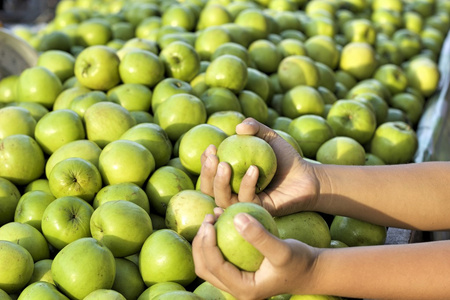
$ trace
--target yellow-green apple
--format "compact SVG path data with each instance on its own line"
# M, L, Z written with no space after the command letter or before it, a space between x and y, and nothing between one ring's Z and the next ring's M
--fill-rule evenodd
M157 283L170 281L186 286L193 282L196 278L194 263L192 253L192 246L186 239L174 231L169 229L161 229L151 234L144 243L141 249L139 257L139 267L143 280L148 287ZM160 270L155 273L154 270Z
M34 190L25 193L21 196L18 202L14 215L14 221L17 222L27 224L35 228L41 232L41 225L43 213L46 207L52 202L56 199L53 195L45 191L38 190Z
M60 110L52 111L42 117L36 124L34 136L39 145L46 154L50 155L60 147L70 142L78 140L85 139L86 134L83 121L77 113L69 109L62 109Z
M17 187L10 181L5 178L0 177L0 226L7 223L14 221L14 217L16 208L21 197L21 193Z
M325 219L319 213L310 211L304 211L281 216L274 217L278 230L280 239L295 239L314 247L323 248L328 248L331 241L329 227Z
M119 104L125 108L129 111L149 111L151 107L152 92L150 88L142 84L134 83L123 83L125 84L120 84L113 88L107 91L107 96L108 100Z
M77 28L77 43L82 46L87 47L97 45L104 45L111 40L113 36L111 27L105 20L98 18L91 18L80 23Z
M324 100L321 95L316 88L306 85L299 85L294 87L285 93L282 100L282 115L293 119L302 115L308 114L312 114L322 116L324 112L325 106Z
M235 42L247 48L250 43L254 40L254 37L252 36L251 29L245 26L232 22L233 23L229 23L220 25L221 26L227 30L231 38L232 42Z
M204 103L196 96L184 93L182 94L176 94L171 96L159 105L154 115L154 122L160 126L164 130L165 130L170 140L174 142L184 133L195 126L206 122L207 114Z
M23 192L24 193L26 193L30 191L34 191L36 190L40 191L44 191L50 194L51 194L51 192L49 188L48 179L46 178L40 178L31 182L24 187Z
M364 103L369 103L372 108L373 108L375 115L377 125L378 125L386 121L388 111L389 107L388 103L381 97L378 95L374 93L369 92L367 93L363 93L356 95L352 99L357 101L361 101Z
M183 28L187 31L191 31L195 29L196 24L196 20L195 16L191 10L185 5L181 3L180 4L176 3L178 4L171 5L165 10L161 17L161 26L175 26Z
M99 170L104 183L108 185L126 182L130 182L142 186L148 178L151 173L155 170L155 161L151 152L143 145L137 142L129 140L116 140L105 146L99 156Z
M120 83L121 80L119 72L119 68L120 60L114 49L103 45L94 45L96 46L91 46L84 49L78 54L75 61L74 72L77 79L82 86L95 90L101 90L105 91L110 89Z
M408 121L406 117L406 114L401 110L396 108L390 107L389 107L385 122L397 121L401 121L405 123L409 122Z
M152 299L157 297L165 293L176 291L186 291L186 288L182 285L178 283L169 281L167 282L162 282L156 283L145 289L143 293L139 296L138 300Z
M99 289L110 289L113 285L115 274L115 262L114 257L111 252L107 247L90 236L85 238L81 238L69 244L56 254L51 269L54 281L58 290L62 291L66 296L72 299L82 299L92 292Z
M153 92L151 105L153 114L155 113L158 106L168 98L173 95L183 93L193 94L193 89L191 85L187 82L179 79L169 77L162 80L154 87Z
M0 140L8 136L16 134L22 134L27 135L34 138L34 133L36 125L36 119L31 115L30 111L24 108L16 106L8 106L0 108Z
M198 17L196 27L196 31L204 29L208 27L221 25L233 22L233 18L226 6L219 3L212 3L205 6L201 11Z
M385 165L385 162L380 158L372 153L366 152L366 160L365 165Z
M306 55L307 51L303 42L297 39L291 38L283 38L277 45L277 47L283 58L288 56L295 55Z
M170 77L179 79L185 81L189 82L199 73L200 67L200 57L194 48L194 47L187 43L182 41L175 41L163 48L159 54L160 59L164 65L166 77Z
M298 143L290 134L285 131L277 129L274 129L274 131L290 144L295 150L297 152L302 156L303 156L303 153Z
M365 42L371 45L375 45L377 33L376 29L374 25L370 20L363 18L359 18L348 21L344 24L343 28L343 32L346 38L350 42Z
M266 39L258 39L251 43L248 47L248 51L251 62L254 64L255 68L266 74L271 74L277 72L278 66L283 58L282 54L274 43Z
M3 77L0 81L0 103L7 103L12 102L16 100L16 85L18 81L20 75L14 74L11 75L8 75Z
M160 16L160 9L157 4L153 3L139 2L134 3L130 3L130 5L125 5L122 7L125 20L136 26L143 20L148 17L155 16Z
M399 93L404 92L408 85L408 81L406 75L404 71L400 66L393 64L384 64L377 68L374 73L373 77L385 85L390 90L391 94L395 94Z
M173 196L170 200L167 207L165 217L165 224L167 228L173 230L185 238L187 241L192 242L206 215L209 214L214 214L214 209L216 205L212 197L197 190L183 190Z
M332 128L325 118L317 115L309 115L311 114L298 117L292 120L289 125L287 131L297 142L302 150L304 156L311 159L315 159L317 151L322 144L335 136L335 134Z
M90 229L92 237L96 239L110 250L115 257L125 257L139 252L144 242L153 231L152 223L149 214L140 206L130 201L124 200L114 200L105 202L94 210L90 220Z
M93 200L92 206L95 209L103 204L107 202L119 200L124 200L132 202L139 206L143 209L148 213L150 213L150 208L149 201L147 195L143 189L137 185L133 183L127 182L122 182L124 183L119 183L105 186L100 189Z
M144 283L140 274L138 265L131 261L125 258L115 258L116 267L116 271L114 283L111 289L120 292L126 299L137 299L143 293L146 288L145 283Z
M268 18L266 13L257 8L246 8L237 14L234 20L234 23L244 27L245 28L250 31L252 40L263 39L267 37L270 32L270 26Z
M74 43L70 35L66 31L62 30L53 30L49 32L45 32L39 35L35 35L29 40L29 44L33 45L33 47L41 53L44 53L51 50L60 50L65 52L69 52Z
M243 115L247 117L251 117L262 123L266 124L269 116L268 113L268 107L265 101L256 93L249 90L243 90L238 94L238 98L242 111Z
M23 247L13 242L0 240L0 266L2 270L0 274L0 289L9 294L18 293L26 287L32 275L34 267L33 259L30 253Z
M216 287L209 282L205 281L201 283L193 290L193 293L203 298L212 297L219 299L228 300L235 300L237 299L227 292L224 291ZM270 3L274 2L275 1L271 1Z
M346 165L365 165L365 150L363 146L353 138L345 136L335 136L322 144L317 151L316 156L317 161L323 164Z
M212 144L218 147L221 142L227 137L227 134L217 127L209 124L200 124L193 127L186 132L180 142L179 149L179 157L182 164L188 171L194 174L199 175L202 167L201 162L201 156L207 147Z
M70 77L74 76L75 57L71 54L65 51L59 50L50 50L42 53L39 57L36 64L39 66L45 67L57 75L61 82L63 82Z
M434 93L438 87L439 82L440 78L440 72L437 63L430 59L422 56L411 60L406 69L406 75L410 86L420 91L423 96L428 97Z
M358 82L353 88L349 90L346 96L346 98L353 98L358 95L360 94L367 93L373 93L381 97L385 100L388 101L391 96L391 94L388 88L379 81L377 79L371 78L369 79L363 80Z
M422 49L422 44L420 35L408 29L404 28L396 31L393 35L392 39L397 45L400 52L401 52L404 59L407 60L420 53Z
M142 123L134 126L129 129L120 136L120 139L134 141L139 143L146 147L152 154L155 160L155 167L158 168L164 165L168 162L171 157L172 150L173 146L166 132L158 125L154 123Z
M371 45L365 42L350 42L343 47L341 53L341 58L339 64L339 68L350 73L352 75L358 80L366 79L371 77L375 70L378 66L378 63L375 50Z
M62 85L61 81L55 73L44 67L40 66L34 66L23 71L19 76L19 78L16 84L16 101L22 102L23 101L27 101L39 103L43 105L48 109L52 108L55 101L58 96L62 91Z
M107 289L103 288L104 289L98 289L93 291L83 298L85 300L104 300L108 299L119 300L126 300L126 299L122 294L115 290L111 289Z
M329 89L323 86L319 86L317 89L320 94L321 95L323 100L324 100L325 106L330 105L334 103L338 100L337 95ZM325 112L326 114L326 111Z
M277 72L280 85L284 92L286 92L295 87L301 85L305 85L313 87L318 87L319 83L319 72L316 66L314 61L310 58L306 56L298 55L292 55L284 58L279 64Z
M161 216L164 216L166 212L167 206L172 196L183 190L193 190L194 186L191 178L187 174L187 173L179 168L169 165L165 165L154 171L151 175L145 186L145 191L149 199L151 211L154 211Z
M390 39L386 39L388 40L383 40L376 43L375 48L376 53L378 54L379 60L380 65L391 63L396 65L400 65L404 60L403 54L399 51L397 43L396 43Z
M257 94L267 103L269 102L273 95L273 88L268 75L265 73L257 69L249 67L247 70L248 75L248 79L245 87L244 88L245 90L249 90Z
M121 79L123 83L131 83L142 84L150 88L152 88L164 78L165 67L161 59L155 53L145 50L137 49L133 49L126 53L121 60L118 68Z
M34 139L27 135L20 134L16 134L3 138L0 142L0 176L8 180L17 185L25 185L38 178L43 174L45 166L45 159L44 154L38 143Z
M4 240L12 242L20 245L26 249L30 253L33 258L34 262L44 259L50 258L50 252L48 244L44 236L39 230L28 224L17 222L10 222L0 227L0 240Z
M57 97L53 105L53 110L64 109L69 108L72 101L75 97L85 94L91 91L91 90L85 87L81 86L74 86L63 90Z
M71 157L62 160L54 165L50 173L49 179L49 186L52 193L56 198L67 196L74 196L82 198L86 201L91 202L96 194L102 187L102 178L99 169L92 163L84 159L77 157Z
M236 94L229 89L222 87L210 87L200 95L199 99L203 101L208 116L216 112L225 111L230 111L243 112L238 98Z
M238 202L230 206L220 215L215 224L217 236L217 244L225 259L233 264L242 270L253 272L259 269L264 257L257 249L243 238L236 229L234 223L235 216L240 213L246 213L250 215L260 222L264 228L272 234L278 237L278 231L276 223L270 213L261 206L254 203L246 202Z
M316 66L319 72L319 86L318 88L322 87L325 88L330 91L334 91L336 84L337 81L334 72L334 70L332 69L327 65L318 61L315 62Z
M349 89L353 88L357 83L357 82L356 78L346 71L345 71L338 69L339 70L335 70L335 75L336 81L341 83L343 84Z
M405 122L399 121L394 121L390 122L386 122L378 126L370 143L370 152L382 159L387 164L394 164L409 163L413 158L418 147L418 139L416 133L413 128Z
M36 121L36 122L40 120L43 116L49 112L50 111L46 107L41 104L34 102L24 101L26 102L11 102L6 104L5 107L8 106L20 107L25 109L29 111L31 115Z
M387 228L384 226L371 223L357 219L344 216L335 216L330 226L330 231L332 239L341 241L350 247L361 246L366 246L381 245L385 244L387 233ZM348 233L352 231L352 235Z
M128 22L124 21L120 21L115 23L111 24L111 28L112 34L111 40L117 40L126 41L130 39L135 37L135 26L132 24Z
M369 141L372 137L377 125L374 112L368 107L361 102L349 99L341 99L332 104L327 116L327 121L330 125L337 136L346 136L354 139L361 144L364 144Z
M211 61L215 60L218 57L225 54L234 55L238 57L244 61L247 65L247 67L250 63L250 58L249 56L248 49L242 45L236 42L231 41L233 42L228 42L220 45L217 48L212 54L211 57ZM205 63L209 61L203 61Z
M85 111L84 118L87 139L97 143L103 149L108 143L118 139L126 131L130 128L135 125L135 122L130 113L130 112L120 105L116 103L107 101L102 101L92 105Z
M322 35L317 35L309 38L304 42L304 47L308 56L312 59L317 62L321 62L329 67L334 70L338 66L340 55L339 49L334 39L328 36Z
M273 119L273 120L269 125L272 129L281 131L288 132L288 129L289 125L292 121L292 119L288 117L282 116L277 116L277 117Z
M393 96L389 101L390 107L395 108L402 110L406 114L407 122L415 126L416 126L420 119L422 115L424 107L422 100L414 94L406 92L401 92L403 93L398 93Z
M150 112L146 111L130 111L131 116L132 116L135 121L135 124L148 123L153 123L153 116Z
M228 136L232 135L236 133L235 127L245 119L245 116L241 113L237 111L220 111L212 114L207 119L206 123L217 127L224 131Z
M213 87L220 87L227 88L236 93L238 93L243 90L247 82L248 78L248 72L246 63L241 59L233 55L228 54L220 56L210 63L206 70L205 75L205 82L208 86Z
M424 21L421 15L418 13L414 11L407 10L402 13L402 15L404 22L404 27L407 29L419 34L422 32L424 25Z
M94 211L91 205L81 198L72 196L67 196L58 198L51 202L44 211L41 224L43 234L50 245L59 250L74 241L84 237L90 237L91 235L89 225L91 216Z
M319 35L323 35L331 37L335 37L337 34L337 27L336 23L332 17L328 16L318 15L319 16L314 16L308 19L308 20L305 24L305 32L308 37Z
M156 42L148 39L136 37L129 40L125 41L125 43L122 47L122 48L118 50L118 53L119 57L123 57L123 55L129 51L137 49L144 50L146 50L155 54L158 54L159 52L158 46Z
M217 155L220 161L227 162L230 166L232 171L230 183L233 192L238 193L239 191L241 182L243 177L251 165L258 167L259 175L255 190L256 192L260 192L268 186L276 172L277 166L277 160L274 151L270 145L262 139L254 136L236 135L232 135L224 139L217 149Z
M210 61L212 55L219 46L225 43L228 43L232 41L231 37L227 29L221 26L212 26L204 29L200 31L197 31L197 36L194 43L194 47L200 58L202 60Z
M54 284L47 282L43 281L34 282L29 284L21 291L18 299L24 300L27 299L31 300L34 299L49 299L68 300L69 298L59 291Z
M83 94L76 97L71 101L68 108L73 111L77 113L80 118L84 119L84 115L87 109L92 105L99 102L104 101L108 101L108 98L105 92L96 90L95 90Z

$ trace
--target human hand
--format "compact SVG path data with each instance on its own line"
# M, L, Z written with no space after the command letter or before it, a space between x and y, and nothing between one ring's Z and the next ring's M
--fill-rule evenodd
M259 173L257 166L250 166L242 181L238 195L233 193L230 186L231 168L227 162L220 162L216 154L217 148L211 144L201 156L202 168L200 176L201 191L215 198L216 204L224 209L235 202L252 202L261 205L275 216L284 215L312 208L319 194L319 182L315 174L313 164L306 162L291 145L274 131L268 127L251 118L247 118L235 128L238 135L254 135L263 139L273 148L277 158L277 171L269 186L262 192L255 194L255 188Z
M220 289L229 293L238 299L265 299L272 296L287 293L292 294L304 292L308 292L313 284L313 278L312 274L318 254L320 250L316 249L296 240L282 240L270 234L256 219L245 213L235 215L234 221L235 227L242 236L262 253L265 257L259 269L255 272L242 271L229 262L225 261L221 252L217 245L214 223L217 217L207 215L192 244L195 269L197 275Z

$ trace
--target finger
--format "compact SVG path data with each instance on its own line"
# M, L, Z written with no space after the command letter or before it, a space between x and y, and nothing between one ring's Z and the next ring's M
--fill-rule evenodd
M254 135L263 139L269 142L277 137L279 137L274 130L268 127L252 118L248 118L246 119L236 126L236 132L237 134L248 135Z
M213 211L214 211L214 214L216 219L224 212L223 208L219 207L215 207Z
M214 179L214 196L216 204L221 207L225 208L232 204L232 203L237 202L236 196L232 196L232 190L230 184L231 174L232 170L229 164L225 162L220 162L218 165L216 175Z
M258 204L260 204L255 194L255 188L258 180L259 174L259 170L257 166L251 165L248 169L243 178L240 187L238 196L239 202L254 202Z
M260 253L274 265L281 265L285 263L287 257L289 257L290 250L289 246L280 239L267 231L262 224L250 215L246 213L239 213L234 218L235 229L241 234L243 238L253 245Z
M211 144L211 145L208 146L202 154L201 157L201 164L203 165L208 156L212 155L216 155L217 150L215 146Z
M202 164L200 176L200 190L204 193L210 196L214 197L214 179L219 161L217 157L213 154L210 154L204 158Z

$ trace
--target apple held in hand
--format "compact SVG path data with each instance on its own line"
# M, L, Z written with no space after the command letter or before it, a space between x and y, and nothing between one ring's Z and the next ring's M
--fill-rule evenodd
M242 270L253 272L258 269L264 257L256 248L245 240L237 231L234 224L234 217L239 213L247 213L256 219L273 235L278 236L278 229L275 221L268 211L256 204L247 202L238 202L230 206L220 215L215 224L217 235L217 244L223 254L225 259L232 263Z
M250 166L253 165L257 166L259 170L259 176L256 188L256 192L260 192L266 188L274 176L277 168L277 158L271 146L262 139L254 136L236 135L232 135L223 140L217 148L217 155L220 161L224 161L230 164L232 170L231 181L231 187L234 193L238 193L242 179Z
M58 289L71 299L82 299L92 292L99 289L110 289L113 284L115 276L115 262L114 257L109 249L95 239L90 237L86 237L75 241L65 247L55 256L51 269L54 281Z

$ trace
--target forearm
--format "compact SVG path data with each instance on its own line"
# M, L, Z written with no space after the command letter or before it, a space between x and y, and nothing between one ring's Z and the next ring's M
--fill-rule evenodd
M401 245L341 248L337 249L321 249L312 276L314 284L311 293L317 294L338 295L346 297L372 299L450 299L450 241L435 242Z
M315 210L335 215L345 215L381 225L423 230L441 230L450 229L450 219L447 214L450 210L450 162L431 162L427 163L400 165L360 167L352 166L319 165L316 170L320 181L320 195L316 203Z

